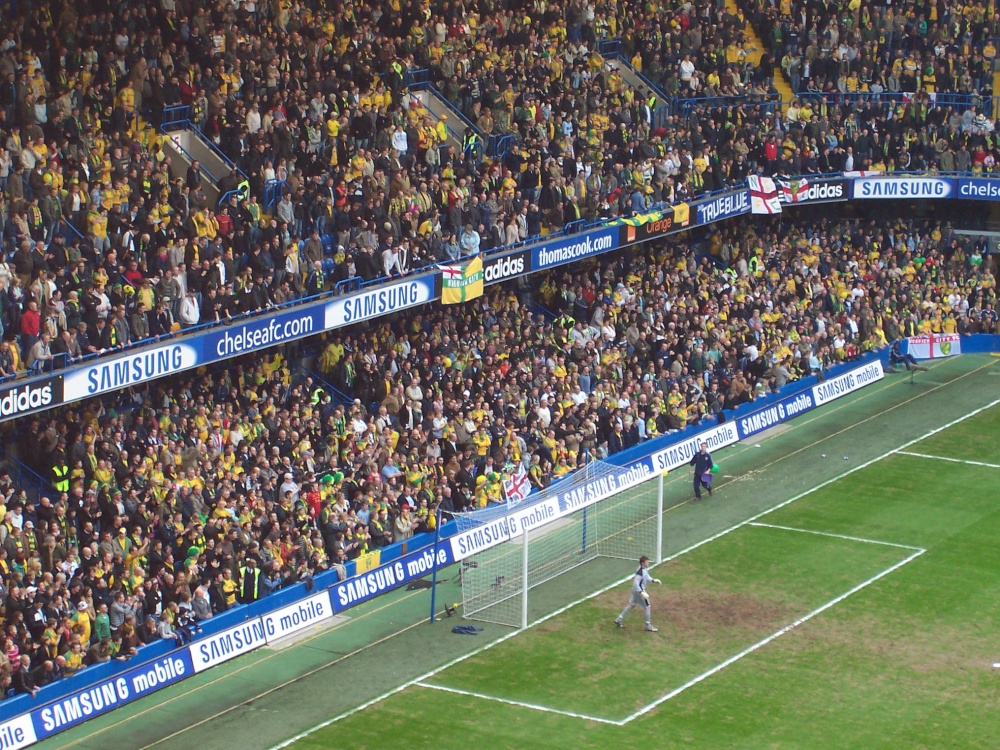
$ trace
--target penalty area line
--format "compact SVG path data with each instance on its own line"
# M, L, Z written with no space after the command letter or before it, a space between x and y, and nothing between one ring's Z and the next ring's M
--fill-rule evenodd
M900 455L947 462L982 467L1000 469L1000 464L984 462L933 455L902 450L896 451Z
M541 712L551 713L578 719L618 726L622 726L623 722L619 720L612 720L580 713L553 708L536 704L493 696L466 690L453 688L418 680L415 685L421 687L473 698L496 702L522 708L525 708Z
M697 676L622 720L621 724L625 725L651 711L661 705L777 639L855 594L924 554L925 550L919 549L906 558L808 613L710 669Z
M862 543L886 546L914 551L926 551L922 548L914 546L859 537L788 526L758 522L752 522L747 525L754 527L768 528L815 535Z

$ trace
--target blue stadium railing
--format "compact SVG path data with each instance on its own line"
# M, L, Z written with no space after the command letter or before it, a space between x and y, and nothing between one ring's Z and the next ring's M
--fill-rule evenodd
M164 109L161 119L160 130L165 136L176 130L186 130L192 133L204 147L208 149L232 170L236 171L241 181L248 181L248 177L242 169L210 139L204 135L192 118L192 108L188 105L175 105ZM203 162L199 161L200 171L209 178L213 185L217 185L225 175L215 175ZM174 147L183 153L193 162L197 159L178 143L174 142ZM217 206L221 206L233 192L240 194L239 190L227 192L219 197Z

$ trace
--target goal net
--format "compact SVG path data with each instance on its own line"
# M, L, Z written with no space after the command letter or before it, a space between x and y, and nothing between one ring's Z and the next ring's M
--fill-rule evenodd
M497 506L460 517L457 524L467 540L502 540L461 560L464 617L515 627L527 627L530 592L534 611L553 611L564 602L553 586L538 590L544 584L600 558L636 559L644 553L659 562L662 544L662 482L654 475L630 475L619 467L597 462L515 507Z

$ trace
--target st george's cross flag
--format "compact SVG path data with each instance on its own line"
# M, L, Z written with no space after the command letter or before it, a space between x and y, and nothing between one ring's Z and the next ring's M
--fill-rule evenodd
M531 489L527 473L522 465L519 464L516 472L510 477L503 480L503 486L508 505L513 506L525 499L529 494Z
M478 256L467 264L441 265L442 277L442 293L441 300L443 304L456 304L469 301L481 297L484 293L484 273L482 259Z
M782 207L779 197L777 185L772 178L752 175L747 178L751 199L751 213L756 214L770 215L781 213Z

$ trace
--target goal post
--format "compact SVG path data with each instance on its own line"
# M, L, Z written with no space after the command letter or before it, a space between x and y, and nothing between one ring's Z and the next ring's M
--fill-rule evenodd
M514 507L496 506L460 517L458 539L451 540L456 559L460 559L464 617L514 627L527 627L530 612L547 613L594 590L590 573L601 567L597 560L637 560L643 553L658 561L662 560L663 532L663 477L651 474L639 476L598 461L579 473ZM576 585L566 574L580 567L583 584ZM615 577L621 576L621 566L613 566ZM590 590L580 591L579 585L591 585Z

